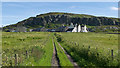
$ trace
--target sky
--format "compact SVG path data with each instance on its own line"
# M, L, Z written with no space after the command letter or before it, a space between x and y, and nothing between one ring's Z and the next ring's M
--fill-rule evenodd
M21 21L30 17L35 17L37 15L50 12L65 12L69 13L84 14L99 16L114 17L116 17L117 19L118 15L118 2L3 2L2 5L2 25L4 26L17 23L17 22Z
M118 2L120 0L0 0L3 2Z

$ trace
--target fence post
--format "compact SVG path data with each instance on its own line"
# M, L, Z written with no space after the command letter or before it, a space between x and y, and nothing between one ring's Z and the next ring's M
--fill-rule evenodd
M32 54L33 52L33 47L31 52Z
M90 51L90 46L88 46L88 51Z
M111 51L111 56L113 61L113 48Z
M17 66L18 62L18 54L15 54L15 66Z
M97 56L96 57L98 61L99 59L99 53L97 51Z
M83 52L85 52L84 48L84 44L82 48Z
M97 57L99 57L99 53L97 53Z
M76 46L76 41L75 44Z
M29 58L28 51L26 49L26 58Z

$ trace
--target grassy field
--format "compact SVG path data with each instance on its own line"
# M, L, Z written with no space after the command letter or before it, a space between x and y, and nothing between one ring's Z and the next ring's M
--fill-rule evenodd
M2 38L2 61L3 66L12 66L10 65L15 66L40 66L38 65L47 66L51 66L52 50L52 44L51 39L52 39L50 35L48 34L50 33L45 33L39 32L41 33L34 32L36 33L3 33Z
M53 37L53 33L43 32L33 32L29 33L31 32L26 33L20 32L22 33L17 33L3 32L2 35L2 66L53 66L51 65L53 53L53 41L54 41L56 45L57 53L59 60L60 66L73 66L72 64L62 50L58 45L57 41L54 36ZM54 39L52 38L54 37Z
M57 53L59 60L60 66L73 66L57 42L58 41L61 45L78 65L81 67L90 66L118 66L118 34L113 34L95 33L57 33L39 32L30 32L22 33L24 32L19 33L11 32L3 32L2 35L2 65L5 66L51 66L51 64L53 53L53 42L55 42L56 50L57 48ZM55 36L52 35L54 34ZM53 38L54 36L54 40Z
M95 33L58 33L56 34L55 34L58 39L58 40L66 51L69 53L74 60L75 61L77 62L79 66L118 66L118 57L117 59L118 55L118 34L111 34Z

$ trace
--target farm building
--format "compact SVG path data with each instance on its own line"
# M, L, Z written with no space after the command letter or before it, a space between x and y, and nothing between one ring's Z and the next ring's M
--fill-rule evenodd
M71 23L71 24L68 28L66 32L88 32L87 29L86 25L82 26L84 25L81 26L79 23L79 25L77 24L76 23L74 27L73 23Z

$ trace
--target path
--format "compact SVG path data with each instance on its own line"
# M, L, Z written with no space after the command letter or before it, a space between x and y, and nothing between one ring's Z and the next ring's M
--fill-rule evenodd
M53 43L53 50L52 63L52 68L59 68L59 60L57 56L57 52L55 44L53 40L52 39Z
M57 42L58 44L64 52L72 64L73 64L75 68L81 68L76 64L78 63L74 62L70 55L68 54L60 44L61 43Z
M55 42L56 41L60 48L61 48L71 63L73 64L74 68L80 68L76 62L75 63L69 54L68 54L60 44L61 43L57 42L57 40L54 40L54 36L52 41L53 43L53 52L52 63L52 67L59 68L61 67L59 63L60 61L57 55L57 52Z

